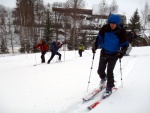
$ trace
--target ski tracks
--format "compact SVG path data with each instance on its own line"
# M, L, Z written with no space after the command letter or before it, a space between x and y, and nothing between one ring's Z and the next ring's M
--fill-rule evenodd
M136 63L139 58L140 57L133 55L135 56L127 56L122 58L124 59L121 59L121 70L120 68L120 64L119 60L118 60L114 73L114 75L117 75L113 78L115 78L115 81L117 81L117 84L121 84L121 72L122 74L122 80L124 85L125 83L125 79L131 75L132 74L130 74L136 64Z

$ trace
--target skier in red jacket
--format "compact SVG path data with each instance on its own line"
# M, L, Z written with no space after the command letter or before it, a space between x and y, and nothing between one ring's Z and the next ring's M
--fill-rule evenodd
M41 55L41 62L44 63L45 63L45 55L48 50L48 47L45 42L41 39L39 44L38 44L33 48L36 49L40 47Z

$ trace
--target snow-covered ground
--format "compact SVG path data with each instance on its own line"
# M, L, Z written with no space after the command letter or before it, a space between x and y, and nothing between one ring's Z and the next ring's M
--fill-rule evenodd
M93 54L92 54L91 50L87 50L83 53L83 57L79 57L78 52L72 51L61 51L62 57L63 62L56 63L57 57L55 56L54 60L49 64L40 64L40 53L8 56L4 55L0 55L0 113L85 113L89 112L86 107L102 96L100 94L90 101L85 103L82 102L82 97L95 88L98 87L100 80L97 74L97 70L99 58L99 50L97 50L94 62L89 85L88 92L87 91L88 82L90 74ZM150 47L135 47L131 52L130 56L123 57L121 64L122 68L123 84L123 88L121 87L121 83L120 64L118 60L114 72L116 82L116 86L119 87L117 91L112 94L112 95L101 103L94 109L89 113L150 113ZM49 51L46 55L46 62L49 58L50 54ZM32 65L37 64L37 67Z

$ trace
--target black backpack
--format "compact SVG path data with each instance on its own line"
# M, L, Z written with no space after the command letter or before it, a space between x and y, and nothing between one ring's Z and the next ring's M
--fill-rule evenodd
M127 40L130 44L131 43L135 36L133 31L127 31Z

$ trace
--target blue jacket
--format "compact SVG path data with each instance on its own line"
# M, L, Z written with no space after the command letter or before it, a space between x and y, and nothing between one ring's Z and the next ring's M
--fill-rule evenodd
M101 44L102 49L106 52L106 53L111 54L117 53L120 49L121 48L125 47L127 50L127 48L129 44L126 39L126 31L122 28L120 28L120 17L116 15L111 15L108 20L108 24L104 25L99 32L99 35L98 33L95 45L97 49ZM117 28L113 30L111 29L109 24L111 23L113 23L117 24L118 27Z
M59 47L55 41L53 41L50 46L51 47L49 47L51 52L58 52L58 49L62 47L60 45Z

